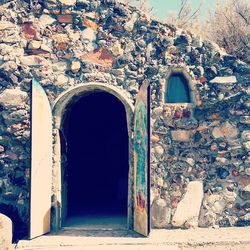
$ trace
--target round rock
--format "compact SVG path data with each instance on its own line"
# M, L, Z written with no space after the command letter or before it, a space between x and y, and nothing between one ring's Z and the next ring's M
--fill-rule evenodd
M0 249L5 250L11 250L12 248L12 223L11 219L4 215L0 213Z

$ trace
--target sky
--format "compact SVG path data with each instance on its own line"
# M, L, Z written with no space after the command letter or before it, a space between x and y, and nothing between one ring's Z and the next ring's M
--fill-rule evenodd
M153 14L157 17L161 19L166 20L166 15L174 11L177 12L180 7L180 0L148 0L149 4L154 8ZM190 0L193 10L196 10L202 1L201 13L202 17L204 17L205 18L208 14L210 9L211 11L215 5L216 1L217 0Z

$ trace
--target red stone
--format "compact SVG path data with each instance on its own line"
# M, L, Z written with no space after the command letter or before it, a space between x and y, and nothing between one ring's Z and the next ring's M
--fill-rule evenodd
M63 31L64 27L60 24L61 25L57 25L56 30L56 32L61 33Z
M5 150L4 146L0 145L0 153L3 153Z
M24 24L21 29L21 35L28 40L37 39L37 33L35 28L32 23L28 22Z
M201 83L207 82L209 80L207 78L203 77L201 77L200 80Z
M220 118L220 114L212 114L211 117L213 119L219 119Z
M172 208L177 208L178 204L180 200L180 198L176 197L174 197L171 201Z
M217 145L211 145L211 149L212 151L216 151L218 149Z
M231 173L233 177L234 175L234 177L238 175L240 173L236 170L233 170Z
M101 65L105 67L106 68L111 68L113 65L115 61L114 59L107 49L103 48L99 48L95 50L94 51L82 56L81 59L85 62L89 62Z
M167 155L166 160L171 163L172 162L174 161L174 158L170 156L168 156Z
M63 23L73 23L73 16L70 14L59 14L61 15L57 15L57 18L58 22Z
M86 18L83 19L83 24L88 27L94 30L97 30L98 26L98 24Z

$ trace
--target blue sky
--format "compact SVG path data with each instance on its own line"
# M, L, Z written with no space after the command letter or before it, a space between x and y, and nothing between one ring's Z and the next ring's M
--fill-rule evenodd
M181 0L148 0L149 4L154 8L154 13L157 17L165 20L168 13L170 13L179 9ZM215 5L216 1L217 0L190 0L193 9L195 10L200 4L202 2L201 14L204 18L205 17L208 15L210 9L211 11Z

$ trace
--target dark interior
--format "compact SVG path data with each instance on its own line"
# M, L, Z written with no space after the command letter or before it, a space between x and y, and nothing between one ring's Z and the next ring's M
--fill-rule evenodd
M65 124L65 135L67 143L67 154L66 175L68 186L67 190L68 208L68 212L67 216L106 214L127 215L128 177L128 134L125 108L121 102L114 96L108 93L102 92L95 93L91 93L82 97L74 104L70 106Z

